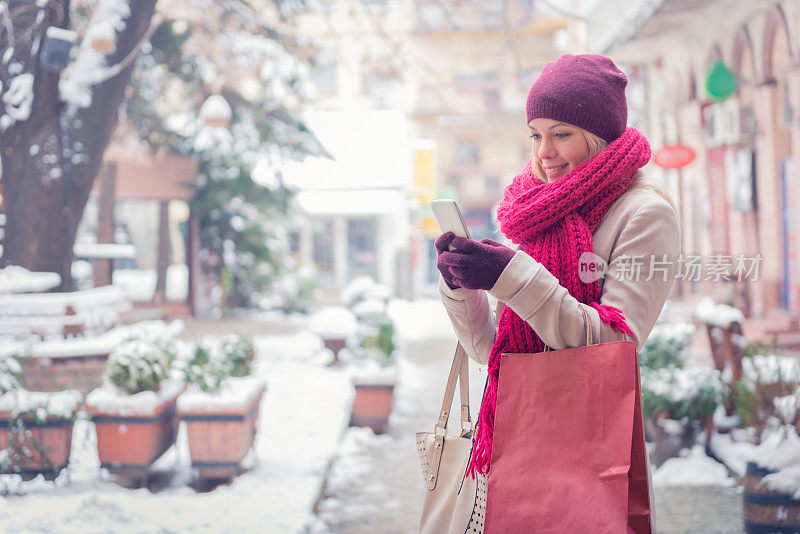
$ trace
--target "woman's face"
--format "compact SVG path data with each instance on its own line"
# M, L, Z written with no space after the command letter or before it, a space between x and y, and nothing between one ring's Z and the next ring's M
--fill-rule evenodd
M531 135L534 156L543 168L548 182L552 182L564 176L588 158L590 150L588 144L578 127L551 119L540 118L531 120L529 124Z

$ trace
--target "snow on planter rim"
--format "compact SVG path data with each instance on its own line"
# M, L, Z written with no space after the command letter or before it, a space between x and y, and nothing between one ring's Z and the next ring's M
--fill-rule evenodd
M255 376L247 377L232 377L225 380L218 392L211 393L202 391L196 386L191 386L178 397L178 411L195 411L235 409L246 405L264 389L268 386L265 379Z
M86 399L86 405L96 411L111 415L126 416L151 416L164 401L179 394L184 389L185 385L183 381L171 379L162 383L159 392L147 391L131 395L107 382L100 387L90 392Z
M71 418L77 411L83 400L82 394L75 390L69 390L54 392L32 392L22 389L0 395L0 412L12 412L16 414L29 411L35 411L39 417L43 419L48 415L63 418Z
M355 333L357 326L357 321L353 313L341 306L331 306L323 309L311 316L309 322L314 333L324 338L330 338L347 337Z
M366 385L388 386L392 386L396 385L398 373L397 369L394 367L388 367L371 371L367 370L361 370L352 376L352 383L357 386Z

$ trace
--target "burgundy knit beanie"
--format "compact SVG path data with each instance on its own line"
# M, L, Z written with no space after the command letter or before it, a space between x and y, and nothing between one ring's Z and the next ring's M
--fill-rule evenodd
M610 143L624 133L627 120L627 107L625 93L627 78L608 57L597 55L573 55L565 54L555 61L546 65L530 90L527 101L527 119L529 124L532 119L545 118L565 122L582 128L597 135Z

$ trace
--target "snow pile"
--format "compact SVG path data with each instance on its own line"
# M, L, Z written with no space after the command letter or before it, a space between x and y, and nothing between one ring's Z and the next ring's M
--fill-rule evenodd
M726 468L706 455L701 445L695 445L686 457L671 458L664 462L655 472L653 476L653 484L657 487L688 486L718 486L727 487L735 485L735 480L728 476Z
M224 98L220 95L211 95L202 105L199 112L199 117L204 120L222 120L229 121L232 115L232 111L230 106Z
M60 98L68 104L82 108L88 108L92 102L92 87L104 81L117 73L119 67L108 67L105 55L92 48L92 38L86 38L82 42L74 61L60 79L59 84L59 90ZM116 34L125 29L127 19L130 15L130 0L105 0L97 5L86 33L87 37L95 34L104 35L114 38Z
M170 398L176 396L184 389L185 385L181 380L165 380L158 391L145 391L131 395L125 391L107 382L100 387L90 392L86 399L86 404L92 411L106 415L125 416L137 416L146 417L155 415L157 408Z
M397 369L393 367L389 368L375 368L370 370L362 369L356 370L352 376L352 383L357 386L363 385L392 386L396 385L398 374Z
M672 367L652 370L642 376L642 388L651 391L656 395L672 402L679 403L688 399L694 399L703 394L704 390L712 390L715 395L721 394L722 388L719 370L692 366L688 366L684 368L676 368Z
M313 332L323 338L346 338L355 333L357 327L357 323L355 315L344 307L336 306L333 306L324 308L310 317L309 322Z
M303 361L312 362L316 361L325 362L329 361L330 353L324 346L322 339L317 335L307 332L302 332L297 334L270 336L256 339L255 341L259 355L264 360L279 360L289 357Z
M142 321L128 325L121 326L116 329L118 335L124 339L137 339L151 342L152 343L162 343L174 339L182 333L185 327L185 323L180 319L175 319L168 323L161 320L152 320Z
M453 328L441 301L429 299L422 299L412 302L394 299L390 302L387 313L395 322L398 334L403 340L417 340L434 337L454 337Z
M42 420L46 419L48 415L65 419L73 417L82 403L83 399L79 391L71 390L52 392L30 392L23 389L19 389L0 396L0 411L9 411L15 415L25 412L34 413L36 417Z
M194 411L235 409L246 405L266 387L266 382L262 377L254 376L247 377L230 377L222 383L219 390L213 393L204 392L196 386L190 386L178 399L178 409L183 412Z
M757 457L758 446L745 440L734 440L730 434L724 434L714 433L711 437L709 446L714 455L739 476L744 478L746 471L747 463Z
M0 293L20 293L45 291L56 286L61 282L60 277L57 273L41 272L32 272L22 267L10 265L0 269Z
M696 318L705 323L711 324L723 328L728 328L732 322L737 321L741 323L744 322L744 316L742 312L736 308L724 304L716 305L711 298L706 297L700 300L693 311Z
M16 122L20 122L25 121L29 118L34 97L33 89L34 81L34 75L31 73L21 73L10 79L8 88L3 97L3 99L6 115L0 117L0 131L6 130Z
M767 475L763 478L763 483L769 490L790 494L796 499L800 499L800 437L797 433L797 429L792 425L782 425L774 429L765 431L762 437L762 442L755 452L753 459L760 467L774 471L774 473Z

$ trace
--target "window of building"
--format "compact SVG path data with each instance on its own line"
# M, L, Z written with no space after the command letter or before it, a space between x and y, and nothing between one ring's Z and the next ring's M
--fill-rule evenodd
M460 141L457 146L456 153L456 166L475 166L479 164L480 158L480 148L477 142L471 141Z
M336 62L332 59L325 59L311 66L310 71L310 77L319 92L334 92L336 89Z
M319 273L319 279L322 286L327 287L333 283L333 225L331 220L327 219L318 219L313 221L313 261L317 265Z
M377 280L377 221L373 218L366 218L362 219L348 219L348 275L351 280L360 276L368 276Z

